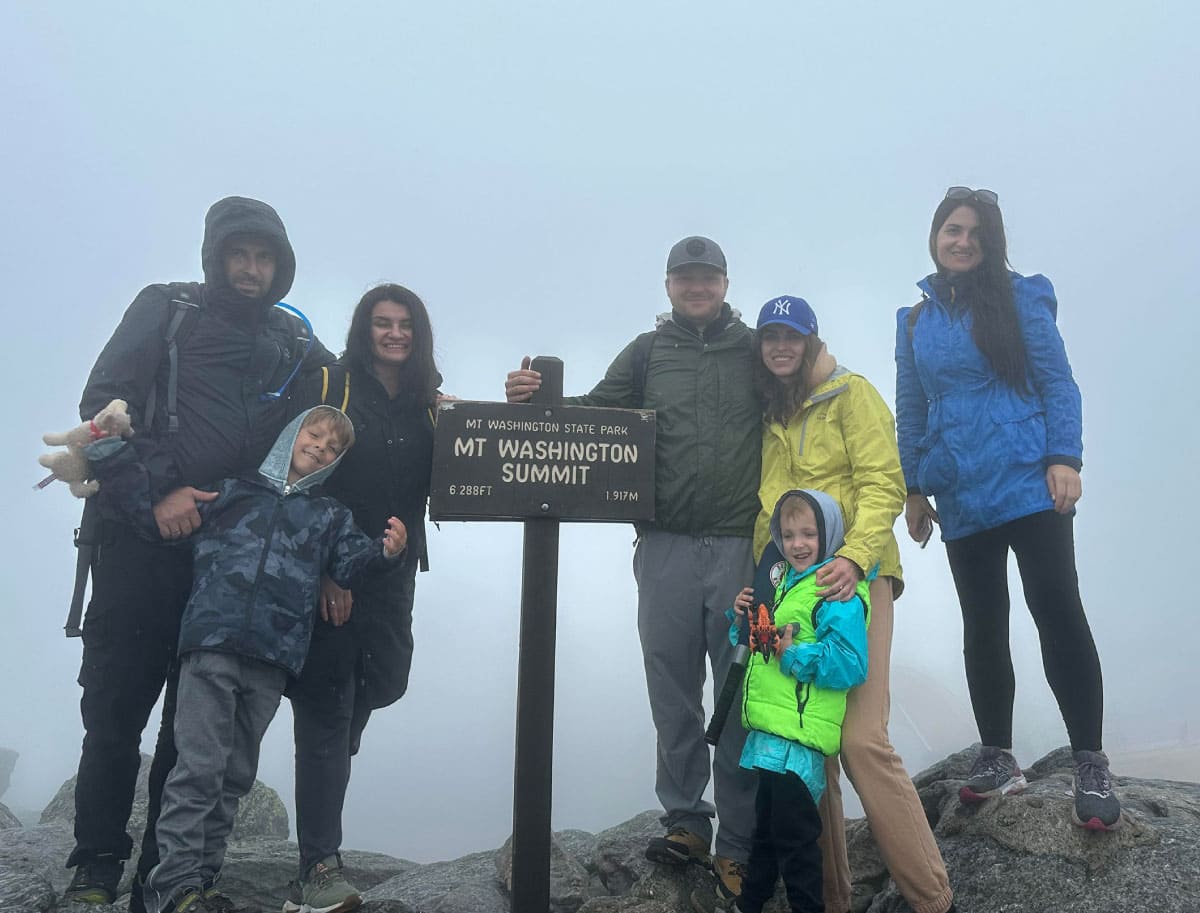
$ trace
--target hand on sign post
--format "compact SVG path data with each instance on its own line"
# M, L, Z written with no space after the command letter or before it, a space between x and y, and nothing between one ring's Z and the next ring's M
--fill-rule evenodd
M506 401L511 403L526 402L541 386L541 373L530 369L532 359L528 356L523 356L520 369L508 373L505 384Z

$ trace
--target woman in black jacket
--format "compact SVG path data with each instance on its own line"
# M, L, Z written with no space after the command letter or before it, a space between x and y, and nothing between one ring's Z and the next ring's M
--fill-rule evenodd
M295 913L305 904L314 911L341 913L359 906L358 893L340 871L341 815L352 761L371 711L395 703L406 691L413 649L412 618L416 571L428 569L424 522L432 464L433 420L441 377L434 361L432 329L426 308L418 296L403 286L385 283L368 291L355 307L343 355L337 364L308 376L297 396L302 407L324 402L343 408L354 422L356 441L324 488L350 508L359 527L376 529L379 517L399 516L408 531L408 549L398 567L349 592L323 580L318 621L303 674L291 689L296 747L296 820L301 874L282 909Z

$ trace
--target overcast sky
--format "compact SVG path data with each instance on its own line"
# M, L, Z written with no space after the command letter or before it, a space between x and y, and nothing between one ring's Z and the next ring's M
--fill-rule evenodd
M345 3L95 4L75 2L0 7L0 253L14 445L4 456L2 715L0 742L22 754L6 803L38 810L78 764L78 641L61 637L75 560L69 537L80 509L62 485L34 493L41 433L74 425L80 390L96 354L139 289L150 282L199 279L203 212L230 193L262 198L278 208L298 254L291 302L306 311L329 348L341 349L352 304L382 279L410 285L429 304L446 389L464 398L502 398L502 377L526 353L562 357L568 393L588 390L621 347L668 305L661 285L668 247L694 232L716 238L730 259L730 301L749 315L781 292L807 297L833 352L892 399L894 310L917 299L914 283L928 272L928 219L949 184L991 187L1001 196L1014 269L1050 276L1060 297L1059 321L1085 402L1084 493L1076 528L1082 591L1104 664L1109 749L1200 739L1194 587L1183 578L1195 559L1198 284L1199 8L1190 0L1142 4L750 3L675 2ZM516 524L445 523L431 534L431 572L418 580L411 692L368 726L346 805L346 845L427 861L498 846L510 831L521 528ZM654 745L636 633L630 526L565 527L560 572L554 826L599 830L653 806ZM975 739L962 673L960 623L942 545L902 546L908 588L896 611L893 737L912 770ZM1016 747L1023 763L1067 741L1041 671L1035 632L1017 596L1012 637L1018 676ZM290 713L285 703L267 738L259 776L291 801ZM475 635L467 651L452 631L464 622Z

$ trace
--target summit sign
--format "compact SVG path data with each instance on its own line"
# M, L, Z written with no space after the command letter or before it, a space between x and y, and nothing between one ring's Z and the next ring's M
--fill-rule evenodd
M556 405L450 401L439 406L434 445L429 517L436 520L549 518L574 521L636 521L653 519L655 423L654 411Z

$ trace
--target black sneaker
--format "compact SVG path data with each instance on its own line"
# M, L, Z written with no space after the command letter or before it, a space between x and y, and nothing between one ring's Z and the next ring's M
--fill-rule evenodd
M1073 820L1075 824L1089 830L1114 831L1120 825L1121 809L1119 801L1113 792L1107 756L1103 753L1083 750L1074 752L1076 766L1074 778L1074 799Z
M990 746L982 746L965 782L959 792L960 801L966 804L970 804L982 802L989 798L997 797L1024 790L1028 784L1010 751Z
M74 874L62 898L64 903L111 904L116 900L118 886L123 872L123 860L118 859L114 853L96 854L91 860L76 865Z

